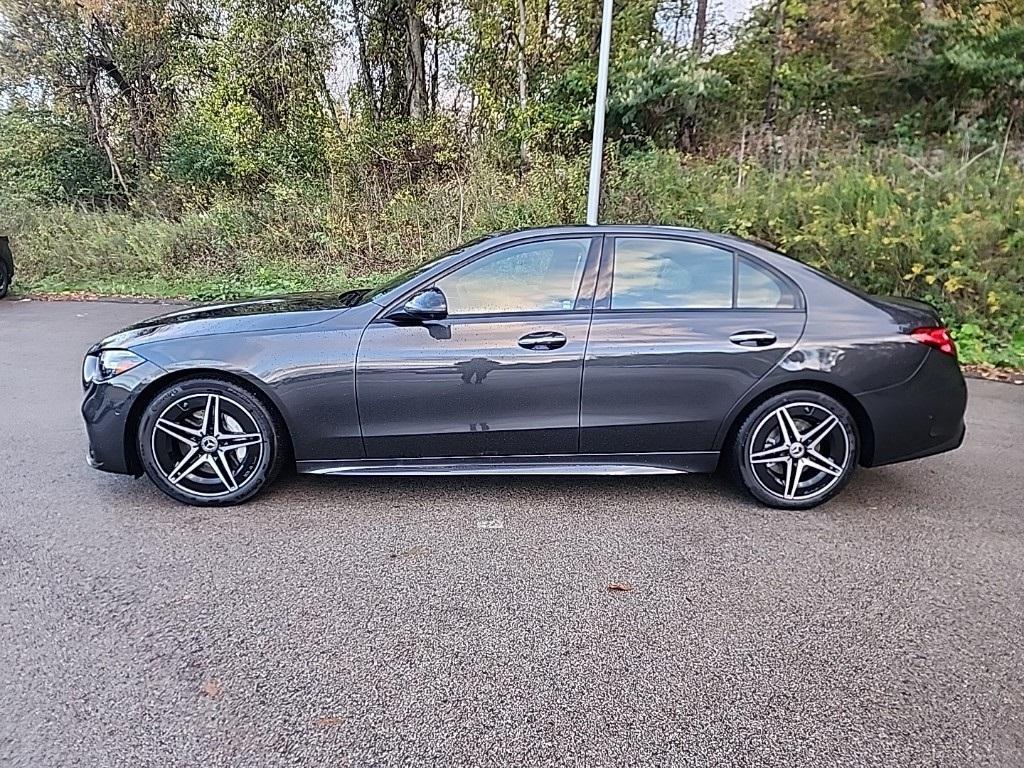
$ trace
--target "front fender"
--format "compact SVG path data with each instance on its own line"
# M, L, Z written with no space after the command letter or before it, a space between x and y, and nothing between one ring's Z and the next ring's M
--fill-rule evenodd
M296 461L362 458L363 452L356 401L355 378L355 358L361 327L337 327L330 324L255 333L238 333L166 340L137 346L134 350L163 368L172 376L191 375L230 375L244 381L267 397L279 411L291 436Z

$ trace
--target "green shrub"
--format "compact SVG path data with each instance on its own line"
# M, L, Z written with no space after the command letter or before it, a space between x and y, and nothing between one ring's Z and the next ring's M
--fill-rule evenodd
M70 120L62 120L52 113L18 109L0 110L0 198L12 198L43 202L101 198L111 193L112 187L102 158L88 140L85 126Z

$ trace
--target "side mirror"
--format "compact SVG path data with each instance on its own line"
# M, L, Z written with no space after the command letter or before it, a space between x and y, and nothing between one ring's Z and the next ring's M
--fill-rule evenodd
M446 297L440 289L432 287L413 295L404 305L399 315L404 318L423 321L428 320L441 320L447 317L448 313Z

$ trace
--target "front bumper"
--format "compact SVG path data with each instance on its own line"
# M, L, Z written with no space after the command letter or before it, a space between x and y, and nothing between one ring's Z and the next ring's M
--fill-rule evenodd
M916 459L956 449L963 443L966 430L964 419L967 400L966 384L956 359L936 350L929 350L920 368L910 379L895 386L858 396L871 422L874 435L873 452L867 466L878 466Z
M148 385L165 374L163 369L150 362L146 362L106 382L87 384L81 410L84 419L88 441L87 461L94 469L123 474L139 474L140 470L135 461L134 435L129 434L130 421L133 415L132 408Z

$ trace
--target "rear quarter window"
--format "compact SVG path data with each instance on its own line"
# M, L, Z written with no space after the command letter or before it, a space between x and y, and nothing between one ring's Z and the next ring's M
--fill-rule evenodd
M794 291L789 282L782 279L766 267L742 257L738 261L737 278L737 309L796 309L797 299Z

